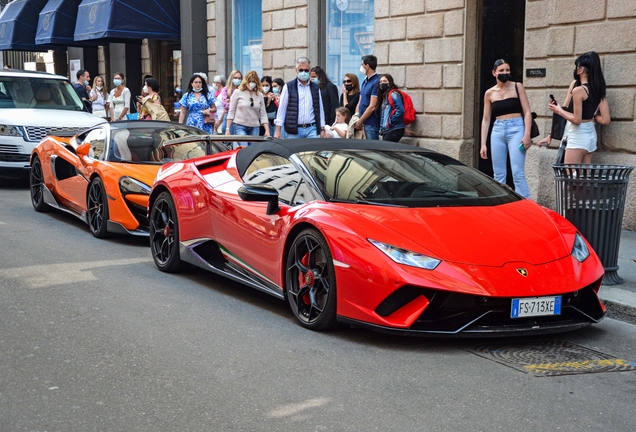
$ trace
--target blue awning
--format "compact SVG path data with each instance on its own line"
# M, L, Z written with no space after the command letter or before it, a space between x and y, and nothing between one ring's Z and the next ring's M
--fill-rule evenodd
M38 24L38 20L39 14L46 4L48 0L15 0L7 5L0 16L0 50L39 51L46 51L50 48L42 45L35 45L35 37Z
M55 44L65 46L85 46L87 43L77 42L74 41L74 33L78 12L78 8L82 0L49 0L40 13L35 40L35 44Z
M139 39L180 40L180 0L83 0L79 6L74 36L75 41L99 39Z

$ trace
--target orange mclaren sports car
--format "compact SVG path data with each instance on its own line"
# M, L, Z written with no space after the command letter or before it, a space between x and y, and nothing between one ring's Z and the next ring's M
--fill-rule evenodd
M111 233L120 233L136 235L148 235L147 209L150 191L156 174L162 164L217 153L228 149L223 144L211 141L204 132L196 128L176 123L156 121L123 121L125 122L104 123L73 136L62 133L45 137L31 154L30 187L32 205L37 212L44 212L54 208L68 212L87 222L93 235L99 238L107 237Z

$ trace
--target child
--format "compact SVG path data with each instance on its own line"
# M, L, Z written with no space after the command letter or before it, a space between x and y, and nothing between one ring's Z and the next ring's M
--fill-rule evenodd
M336 110L335 123L331 127L328 125L325 126L326 138L345 138L347 133L348 125L350 118L350 112L347 108L343 107L338 107Z

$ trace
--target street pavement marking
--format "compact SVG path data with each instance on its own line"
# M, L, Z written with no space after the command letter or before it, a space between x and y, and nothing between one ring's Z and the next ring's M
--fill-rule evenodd
M305 410L321 406L326 404L331 400L328 398L318 398L312 399L305 402L284 405L269 413L268 416L276 418L292 416L300 413Z
M636 363L621 359L614 359L592 360L549 363L533 364L525 365L524 367L528 372L533 373L558 372L587 371L593 371L604 368L627 368L627 370L631 370L636 367Z
M57 285L81 282L93 281L97 279L91 270L106 267L115 267L143 263L153 261L149 258L132 258L128 259L62 263L9 268L0 270L0 280L18 280L29 288L43 288ZM0 287L4 287L8 286L7 282L2 282Z

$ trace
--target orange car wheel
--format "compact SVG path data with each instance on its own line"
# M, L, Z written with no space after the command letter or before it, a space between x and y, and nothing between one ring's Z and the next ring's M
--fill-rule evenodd
M96 177L89 186L87 198L87 220L90 229L93 235L98 238L104 238L108 237L107 225L108 217L108 207L107 198L102 181L99 177Z
M41 162L38 156L34 156L30 170L30 187L31 201L34 208L37 212L45 212L50 211L51 208L44 202L44 195L43 197L44 188L43 175Z
M184 265L183 261L180 259L178 222L175 204L170 194L166 192L162 192L157 198L153 204L150 215L149 230L150 244L154 261L159 270L166 272L176 272L181 270Z

